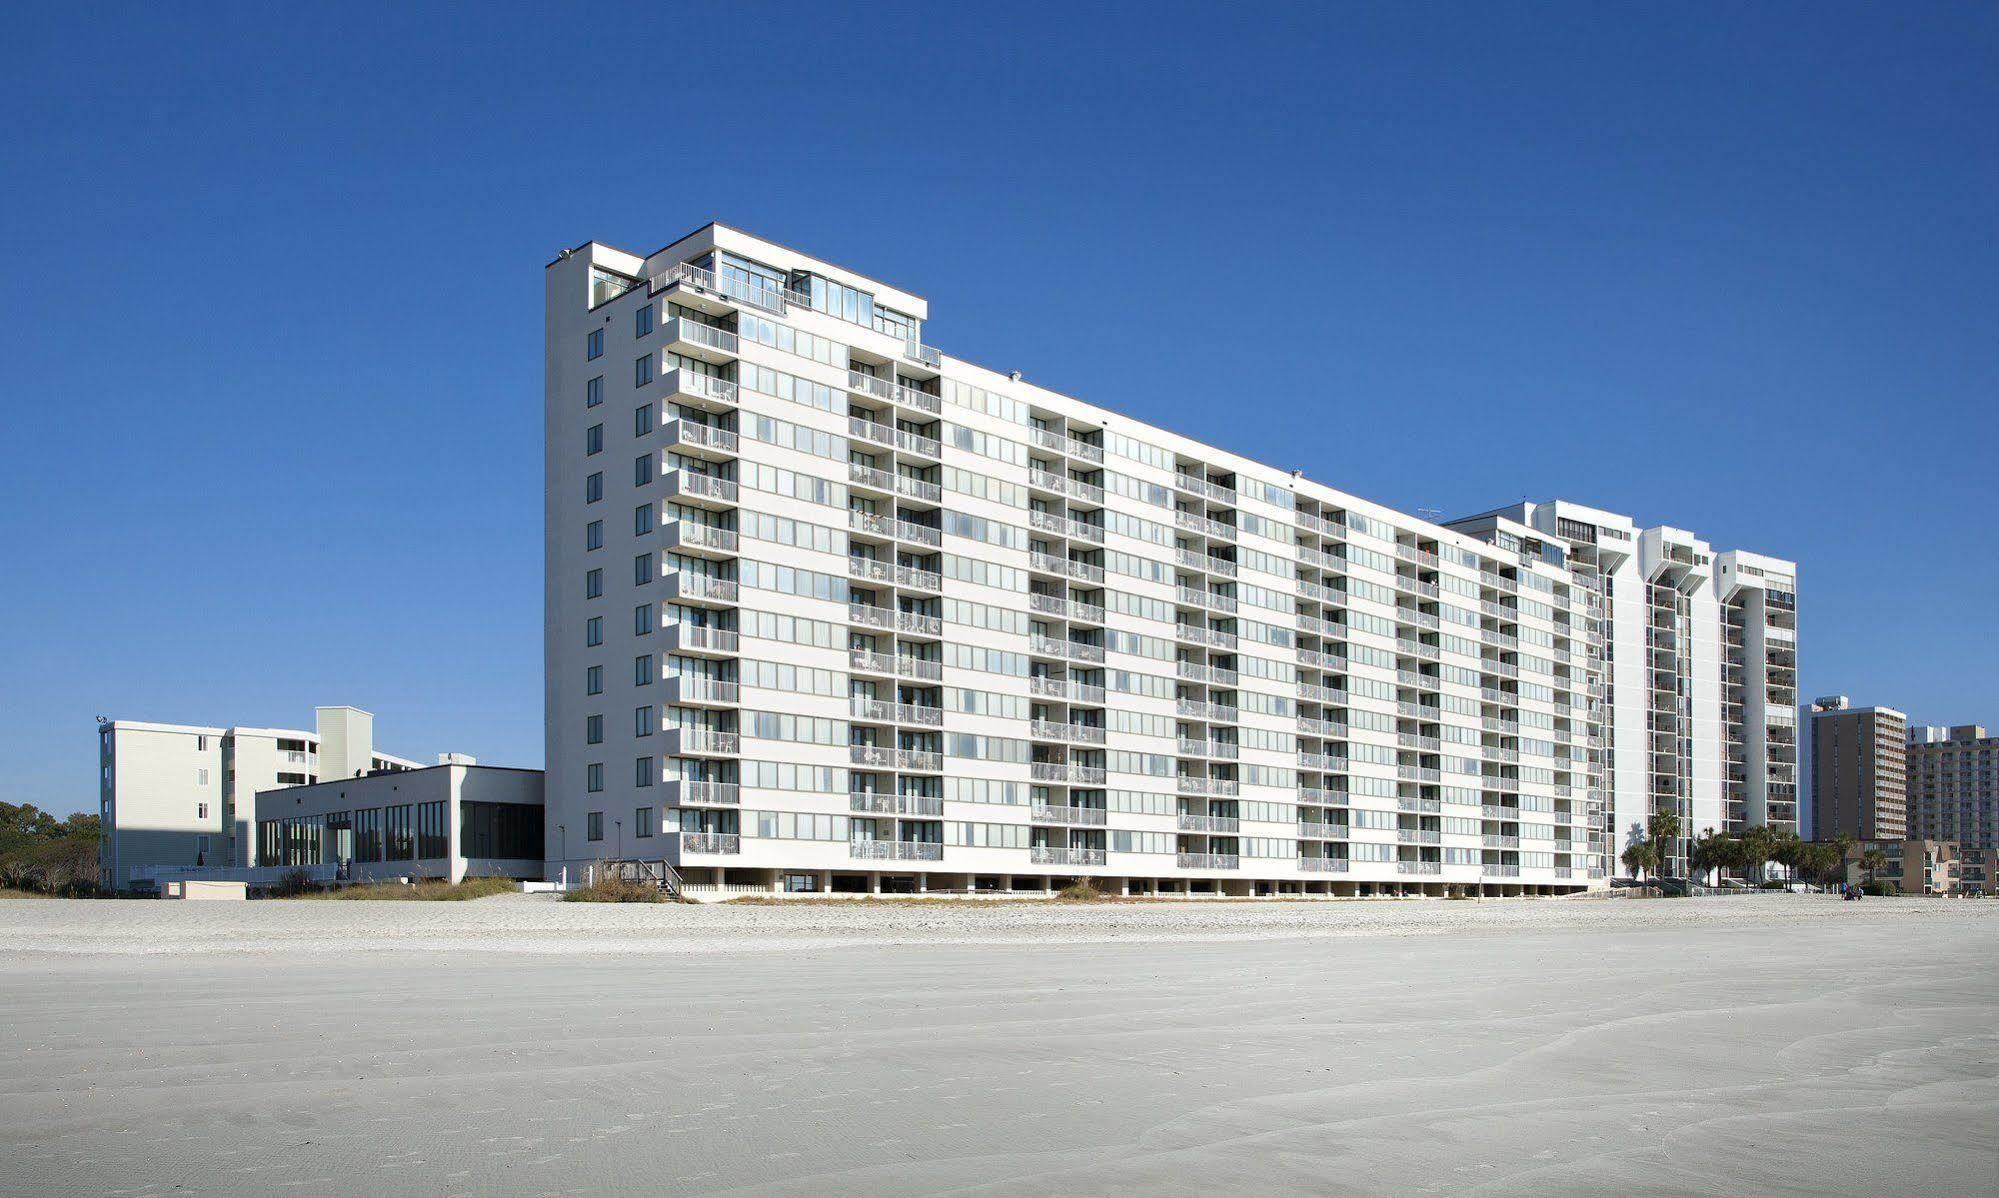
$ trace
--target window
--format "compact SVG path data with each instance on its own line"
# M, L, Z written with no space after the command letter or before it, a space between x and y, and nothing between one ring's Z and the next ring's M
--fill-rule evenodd
M421 860L432 860L443 859L449 855L447 831L447 801L434 801L418 804L417 809L417 858Z
M197 818L205 820L208 816L208 810L209 806L206 802L197 804Z
M653 458L652 454L640 455L635 461L634 472L634 483L637 487L649 484L653 478Z
M637 506L634 511L634 534L642 536L651 533L654 527L654 512L651 504Z
M653 378L653 357L649 354L635 360L635 385L642 386L651 382Z
M603 689L601 665L592 665L586 669L586 695L600 695Z
M642 337L653 331L655 310L653 304L649 303L638 308L635 314L635 336Z
M602 452L603 446L603 425L600 423L589 427L586 431L586 456L594 455Z
M544 855L543 830L543 807L529 805L465 801L460 804L460 855L471 858L540 860Z
M637 606L634 610L634 636L640 636L648 635L653 630L653 607L650 603Z
M603 499L603 476L601 472L596 472L586 477L586 503L594 503Z
M601 812L588 812L586 819L586 832L588 841L597 842L603 840L603 821ZM597 770L598 766L591 766L591 770Z
M586 526L586 548L590 551L601 550L603 543L603 528L602 521L591 521Z
M590 763L586 768L586 790L591 793L601 792L603 788L603 768L601 763ZM593 835L592 839L599 839Z
M635 810L635 817L634 821L635 835L640 838L649 838L653 836L653 809L649 807L640 807ZM643 765L649 765L649 759L640 759Z
M205 787L209 784L210 778L210 771L206 768L197 768L196 772L197 776L197 785Z
M586 744L602 744L603 736L602 714L593 714L586 717Z
M410 860L414 859L416 847L411 804L402 804L384 809L387 831L386 859L394 861Z
M654 680L654 660L651 654L636 656L634 666L634 685L639 686L650 685Z
M654 556L650 553L636 555L634 559L634 584L643 586L651 582L653 578Z
M588 335L586 349L586 360L594 360L601 357L603 353L603 329L594 329Z
M586 647L595 647L603 644L602 617L590 617L586 624Z
M590 569L586 575L586 598L591 599L600 598L602 594L602 569Z
M603 376L596 376L586 382L586 408L593 408L602 404L603 400Z
M634 737L646 737L652 735L654 728L654 707L646 705L635 708L634 717Z
M654 410L652 403L647 403L639 406L635 412L635 436L643 437L652 431Z
M653 758L649 757L635 758L635 787L646 788L652 786L653 772Z
M207 735L198 735L196 738L197 743L196 745L197 751L206 751L208 739Z

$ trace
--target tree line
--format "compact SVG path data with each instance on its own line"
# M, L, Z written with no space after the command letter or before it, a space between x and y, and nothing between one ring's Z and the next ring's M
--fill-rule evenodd
M1794 832L1756 825L1736 835L1707 828L1684 849L1687 865L1698 878L1731 869L1758 877L1770 863L1784 866L1795 879L1830 884L1844 879L1846 858L1854 839L1844 834L1827 841L1805 841ZM1620 857L1625 867L1638 876L1657 875L1678 856L1682 830L1680 817L1670 813L1656 813L1649 819L1645 835L1625 849ZM1884 859L1878 850L1871 850L1860 861L1871 869Z
M30 804L0 803L0 886L43 893L78 896L96 892L98 882L100 821L96 814L73 814L62 821Z

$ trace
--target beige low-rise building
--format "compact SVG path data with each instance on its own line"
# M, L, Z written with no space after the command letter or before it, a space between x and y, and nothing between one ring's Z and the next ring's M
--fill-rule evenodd
M154 888L147 870L249 865L253 795L265 790L420 767L420 762L375 750L372 714L350 706L315 707L315 730L236 726L179 725L123 720L100 720L100 884L108 889Z
M1862 883L1876 881L1892 884L1904 895L1951 895L1963 892L1960 870L1961 860L1957 846L1954 842L1922 839L1857 841L1849 846L1846 860L1848 881ZM1877 850L1885 859L1882 864L1870 868L1864 864L1866 854Z

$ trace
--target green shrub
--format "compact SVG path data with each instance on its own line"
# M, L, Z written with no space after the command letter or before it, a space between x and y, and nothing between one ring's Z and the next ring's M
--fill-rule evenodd
M1060 900L1077 902L1098 901L1104 899L1107 895L1096 889L1088 880L1077 880L1056 893L1055 897Z
M664 894L659 888L651 884L600 874L591 884L565 892L561 899L566 902L624 903L658 903L664 901Z
M386 882L359 884L328 890L316 890L300 893L296 897L342 901L465 901L514 891L517 887L511 879L492 877L475 877L453 884L437 879L424 880L413 884Z
M1885 897L1899 895L1899 887L1894 882L1879 880L1874 880L1862 883L1862 892L1868 896Z

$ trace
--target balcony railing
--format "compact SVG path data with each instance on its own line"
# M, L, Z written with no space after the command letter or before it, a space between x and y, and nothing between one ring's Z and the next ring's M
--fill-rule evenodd
M1103 866L1106 862L1106 850L1093 848L1076 848L1045 846L1032 846L1030 859L1033 864L1072 866Z
M1240 820L1236 817L1203 815L1182 813L1178 817L1178 827L1181 831L1197 833L1217 833L1236 834L1240 828Z
M740 790L738 784L698 781L684 781L680 783L679 800L680 804L737 805L740 801Z
M905 816L924 818L938 818L944 814L944 800L936 797L891 794L878 792L863 791L850 793L850 811L861 814Z
M1300 821L1297 825L1297 836L1309 839L1348 839L1350 832L1350 824L1313 821Z
M1240 856L1232 854L1195 853L1178 853L1177 858L1177 867L1185 869L1238 869L1240 864Z
M1031 808L1031 820L1035 822L1097 826L1105 825L1107 821L1107 811L1101 808L1065 805L1035 804Z
M734 855L740 853L740 836L736 834L686 832L681 834L681 851L685 854L720 855Z
M1307 872L1349 872L1349 862L1348 858L1306 856L1298 859L1299 868Z
M944 847L941 843L913 841L885 840L863 840L850 840L850 856L855 859L876 860L942 861Z

